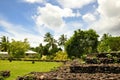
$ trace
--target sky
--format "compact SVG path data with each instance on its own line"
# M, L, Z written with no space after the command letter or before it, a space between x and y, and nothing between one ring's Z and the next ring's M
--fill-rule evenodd
M37 46L41 43L43 43L43 40L45 33L49 32L53 35L55 39L57 39L61 36L60 35L64 34L68 36L68 39L73 34L75 30L80 29L84 30L93 29L100 35L105 34L103 33L108 33L114 36L119 36L120 34L120 0L0 0L0 38L1 36L5 36L9 37L9 39L21 40L21 41L27 38L32 48L33 47Z

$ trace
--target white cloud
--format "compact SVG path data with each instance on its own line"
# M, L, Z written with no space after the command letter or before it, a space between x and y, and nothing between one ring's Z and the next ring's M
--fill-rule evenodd
M92 13L88 13L84 15L83 14L82 18L84 21L89 23L95 21L96 19L95 15L91 14Z
M101 34L105 33L109 33L113 35L119 35L120 33L120 8L119 4L120 6L120 1L118 0L108 0L110 1L106 0L98 0L98 9L97 10L100 15L100 19L90 26L93 26L91 28L95 29L96 30Z
M43 38L41 36L32 34L33 33L28 30L29 29L22 28L24 27L20 25L16 25L9 22L5 20L1 19L0 20L0 25L4 30L5 31L0 31L0 36L8 36L11 41L11 39L20 40L24 40L26 37L30 43L31 46L33 47L38 46L40 42L43 42Z
M98 0L99 8L98 6L98 11L102 16L109 17L115 17L120 16L120 12L119 9L120 11L120 6L117 5L120 5L120 1L118 0L113 1L115 0L108 0L110 1L104 0Z
M90 3L97 1L95 0L57 0L60 4L62 7L69 8L81 8L86 5Z
M41 3L45 1L46 0L24 0L24 2L33 3Z
M83 28L83 25L79 22L68 22L70 23L66 23L65 26L61 27L57 32L56 30L54 34L56 39L57 39L61 36L59 35L65 34L63 35L67 35L67 38L70 38L73 34L75 30Z
M63 9L58 6L57 6L47 3L45 7L38 7L37 15L35 15L33 16L35 21L36 25L40 27L42 26L43 27L44 26L49 28L50 29L55 30L65 25L65 23L63 19L63 17L73 17L81 15L77 13L73 13L72 9L67 8L63 8Z

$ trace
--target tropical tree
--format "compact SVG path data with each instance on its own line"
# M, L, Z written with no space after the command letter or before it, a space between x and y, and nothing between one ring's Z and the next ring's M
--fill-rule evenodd
M72 37L68 40L67 41L65 44L65 49L68 54L68 55L71 59L73 55L75 57L80 57L84 54L95 52L97 50L98 38L98 34L93 30L92 29L85 31L79 29L76 31L74 31L74 33Z
M30 46L28 42L27 43L27 39L26 39L22 42L23 41L18 41L12 40L12 42L10 44L10 56L13 57L17 58L24 57L25 50L26 52L28 50Z
M1 51L3 51L7 52L9 48L9 42L8 37L4 36L2 38L1 36L0 48Z
M111 37L113 36L108 33L104 33L101 39L101 41L106 40Z
M111 51L110 46L108 43L108 39L111 37L113 37L107 33L106 35L106 33L104 34L103 35L100 42L99 43L98 47L97 48L98 52L110 52Z
M120 36L116 36L118 37L111 37L108 39L108 43L110 47L111 50L114 51L120 51Z
M116 51L120 51L120 45L119 47L120 43L120 37L119 36L113 37L111 35L107 34L103 34L103 36L98 46L98 51L101 52L105 52Z
M47 33L46 33L44 38L44 42L47 42L47 44L49 47L50 49L50 47L53 48L55 47L57 42L49 32Z
M58 40L60 41L58 41L58 45L62 47L63 48L65 44L65 43L67 40L67 36L63 34L63 36L62 34Z
M44 38L44 42L47 42L45 49L46 49L46 46L49 50L49 53L52 54L57 52L58 50L56 42L57 44L57 42L49 32L47 33L46 33Z

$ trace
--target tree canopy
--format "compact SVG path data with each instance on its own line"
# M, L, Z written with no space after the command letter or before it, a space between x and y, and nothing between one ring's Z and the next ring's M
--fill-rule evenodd
M68 40L65 45L65 49L67 52L69 57L74 57L72 56L77 57L81 57L81 55L85 53L85 54L88 53L94 52L98 49L95 48L97 48L98 40L98 34L93 30L92 29L85 31L78 29L80 30L76 30L71 38L69 39Z
M110 36L112 35L107 34L103 34L103 36L98 46L98 51L101 52L106 52L115 51L119 51L120 49L120 45L119 47L120 43L120 37L119 36L115 37Z
M7 52L9 48L9 42L8 37L4 36L1 37L0 47L0 51L4 51Z
M22 41L18 41L12 40L12 42L10 44L10 53L11 57L16 57L17 58L24 57L25 50L26 52L28 50L30 46L28 42L27 43L27 39L24 39L23 43Z
M44 36L44 42L47 44L43 45L41 42L40 45L34 48L35 47L30 48L29 42L25 38L24 41L17 41L13 40L10 42L9 43L8 37L5 36L1 37L0 44L0 51L8 51L9 54L13 57L19 58L20 57L24 57L24 53L29 49L33 50L40 54L40 59L43 55L45 56L49 56L51 60L52 59L56 59L61 58L61 60L63 56L67 55L68 58L79 58L84 54L99 52L105 52L116 51L120 51L120 36L114 36L107 34L103 34L103 35L100 41L98 41L98 39L99 35L93 29L85 30L77 29L79 30L75 30L73 35L68 39L67 40L67 36L63 34L56 40L53 35L49 32L47 32ZM63 51L63 47L64 49L66 51Z

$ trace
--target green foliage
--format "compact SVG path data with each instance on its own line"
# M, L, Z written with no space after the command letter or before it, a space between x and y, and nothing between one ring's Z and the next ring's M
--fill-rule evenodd
M68 57L67 53L62 51L58 51L55 55L54 60L67 60L68 58Z
M27 41L27 39L26 39L22 42L23 41L18 41L12 40L12 42L10 44L10 50L9 48L11 57L20 58L20 57L24 57L25 50L26 52L29 48L29 45Z
M112 37L111 35L107 34L103 34L103 36L99 44L97 50L98 48L98 52L105 52L118 51L120 50L120 45L119 47L120 43L120 37Z
M111 52L110 46L108 45L106 41L102 41L102 43L101 41L97 48L98 52Z
M49 55L49 47L50 46L47 45L43 46L42 50L40 47L42 54L43 55Z
M49 32L47 33L46 33L44 38L44 42L47 42L47 44L49 47L50 49L50 47L54 48L55 47L57 42Z
M65 43L67 40L67 36L63 34L63 36L62 34L58 40L58 45L62 47L60 48L64 48Z
M48 33L45 34L44 41L44 42L48 43L44 46L43 51L45 51L46 50L48 54L44 53L47 55L54 55L54 52L55 54L58 50L58 48L56 47L58 47L56 43L57 43L57 42L52 35L48 32Z
M0 76L0 80L5 80L3 76Z
M119 51L120 49L120 37L111 37L107 40L111 50L114 51Z
M7 52L9 48L9 44L8 37L4 36L2 37L1 38L0 47L0 51L4 51Z
M103 35L100 42L99 43L99 44L97 48L98 52L110 52L111 50L109 44L108 43L108 39L112 36L108 34L103 34Z
M117 57L113 57L114 61L114 63L117 63L118 62L118 58Z
M80 30L75 31L73 36L67 41L65 45L65 49L67 52L69 57L71 58L72 56L80 58L83 54L85 54L95 52L98 50L96 49L98 44L98 35L95 31L91 29L86 31L83 31L79 29Z
M85 60L87 56L86 54L85 54L81 56L81 59Z
M47 56L43 55L42 54L41 60L47 60Z
M53 49L52 47L49 51L50 55L54 55L55 53L59 51L60 50L56 47L58 46L56 44Z
M110 54L105 55L109 58L112 58L112 55Z

